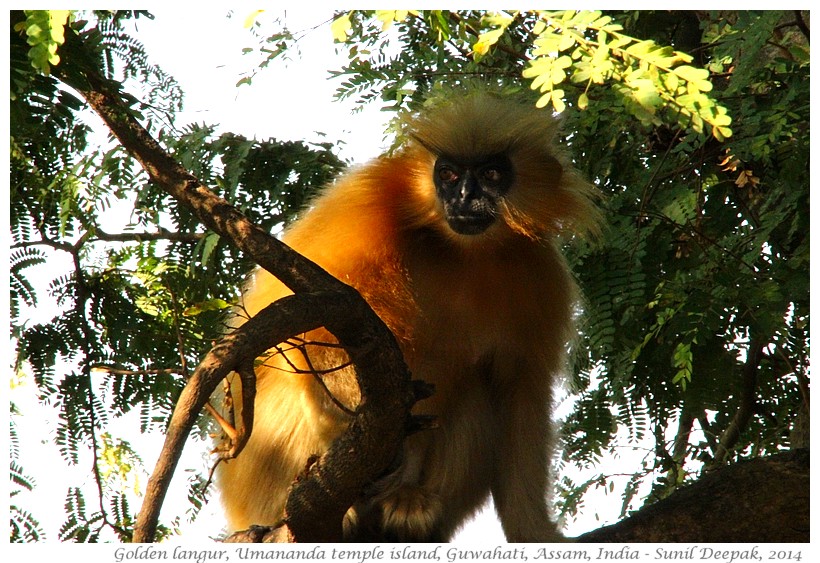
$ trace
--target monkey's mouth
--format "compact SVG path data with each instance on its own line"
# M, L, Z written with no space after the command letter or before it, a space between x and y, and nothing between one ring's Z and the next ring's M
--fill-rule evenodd
M455 232L462 235L475 235L482 234L491 226L495 219L493 215L483 214L475 215L447 215L447 222L450 228Z

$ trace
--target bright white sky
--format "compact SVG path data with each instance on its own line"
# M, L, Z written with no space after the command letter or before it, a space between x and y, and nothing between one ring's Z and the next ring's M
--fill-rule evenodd
M136 36L145 44L150 59L177 79L186 95L185 110L177 122L179 126L192 122L222 125L221 129L261 139L320 140L315 131L325 132L328 141L345 140L341 156L360 163L384 151L383 132L389 114L381 113L378 107L370 107L361 113L351 114L352 103L335 103L332 98L337 82L329 79L326 70L340 67L345 55L336 56L329 28L322 24L331 18L331 12L318 9L288 9L286 24L294 32L319 27L305 36L300 45L302 56L289 62L278 61L271 67L259 71L251 86L235 87L237 81L257 66L257 55L242 55L242 48L256 46L256 39L242 26L248 11L239 8L232 19L226 19L227 8L193 9L188 3L184 7L167 2L167 7L152 8L156 20L139 19ZM61 509L66 486L60 476L75 480L84 476L87 484L92 484L87 462L74 469L68 469L50 445L40 443L50 431L45 418L29 417L25 426L20 428L24 468L48 467L48 474L37 476L38 488L34 494L43 508L34 510L35 516L42 519L50 540L55 541L57 528L62 522ZM601 497L602 503L589 508L591 514L566 532L573 535L612 521L620 509L619 486L613 496ZM458 540L500 544L504 539L494 514L490 509L465 528ZM206 512L181 540L186 542L218 534L222 526L218 503L212 502ZM146 443L143 460L149 470L157 457L159 444ZM178 479L177 493L179 497L173 511L178 514L185 501L185 482ZM264 13L259 20L266 24L265 33L276 29L273 19L284 14ZM15 396L15 401L28 411L32 407L30 390ZM200 451L188 452L188 464L196 468Z
M372 105L352 116L353 102L334 102L333 94L339 82L329 79L328 70L340 67L346 59L344 54L337 55L327 22L333 17L329 9L293 9L263 12L258 19L264 31L272 33L278 29L275 19L282 18L293 33L309 30L299 42L300 57L294 53L289 61L279 60L266 69L259 70L251 86L235 87L238 80L255 69L260 59L258 53L243 55L242 48L257 46L257 41L243 25L247 12L238 8L228 20L226 9L195 10L171 5L167 8L152 10L156 17L153 22L142 18L138 21L139 38L143 40L152 60L178 80L186 95L185 109L181 120L221 125L224 130L259 138L273 137L291 140L318 140L317 132L325 132L329 141L344 140L342 155L360 162L382 153L383 126L389 116ZM192 43L183 43L179 38L179 29L189 30L200 38Z

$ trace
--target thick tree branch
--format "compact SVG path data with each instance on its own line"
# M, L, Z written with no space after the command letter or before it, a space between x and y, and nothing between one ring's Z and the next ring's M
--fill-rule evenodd
M643 508L621 522L581 535L575 541L595 543L680 542L699 544L710 542L780 543L805 542L810 541L810 471L808 450L796 450L765 458L759 458L725 466L707 472L691 485L680 489L661 501Z
M133 116L118 83L103 78L93 57L76 34L68 33L61 51L62 63L54 69L55 76L79 92L108 125L125 149L140 162L152 180L185 206L189 207L208 228L229 239L261 266L275 275L296 294L275 302L217 344L197 368L182 393L170 422L162 453L147 488L146 497L136 524L134 542L154 541L159 510L184 445L198 415L221 379L234 370L246 375L251 361L267 350L293 336L324 325L344 347L355 365L362 396L361 406L348 430L292 489L287 505L287 536L294 541L332 541L341 539L342 517L368 484L381 475L395 458L409 422L409 410L415 400L409 374L394 337L355 289L346 286L245 218L239 211L213 193L168 155ZM251 430L248 420L239 431L234 449L239 451ZM242 406L245 413L253 413L252 398Z
M134 541L150 541L154 537L159 510L185 442L200 412L218 383L233 370L244 370L242 364L264 353L270 346L270 342L281 342L295 334L309 331L323 325L328 317L346 317L351 307L351 299L341 299L338 292L304 293L284 298L267 307L213 347L194 372L179 399L167 431L165 445L148 486L143 507L136 525ZM406 393L392 389L393 395L374 397L374 401L379 402L377 416L391 418L409 402ZM404 421L400 418L398 424L388 424L386 441L394 440L398 444L403 436ZM357 496L336 500L337 512L342 511L338 520L339 532L337 539L341 537L341 517ZM234 453L238 453L253 428L246 422L240 431ZM369 351L351 347L349 352L354 361L365 355L365 363L369 369ZM388 365L396 358L389 358L384 362L375 362L376 375L381 375L380 370L395 367ZM324 511L333 504L324 498L314 500ZM308 536L309 541L323 541L312 537L312 528L303 534L293 534L298 539ZM376 459L368 460L376 466L386 467L393 458L383 461ZM243 407L244 412L253 413L253 402ZM359 370L361 379L372 375L372 367L370 372ZM372 386L365 385L363 389L363 397ZM308 496L312 499L316 493L312 490ZM361 471L352 471L353 475L359 476ZM379 426L385 422L377 419ZM393 410L384 413L385 408Z

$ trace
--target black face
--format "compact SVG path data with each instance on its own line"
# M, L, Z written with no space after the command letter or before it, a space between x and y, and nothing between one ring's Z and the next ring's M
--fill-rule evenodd
M505 155L496 155L472 162L464 162L445 156L438 157L434 169L434 181L438 196L443 205L447 222L456 233L467 235L481 234L493 224L498 213L498 203L501 197L508 192L513 182L514 174L510 160Z

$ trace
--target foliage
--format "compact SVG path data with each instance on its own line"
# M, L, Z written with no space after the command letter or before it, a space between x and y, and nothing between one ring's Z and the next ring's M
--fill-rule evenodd
M35 73L27 58L30 49L24 40L27 21L17 12L19 26L12 31L11 174L11 321L17 351L16 368L33 374L41 401L60 412L54 443L67 463L78 464L90 449L101 498L91 499L96 490L72 489L65 498L66 522L60 531L61 540L99 541L109 529L117 540L128 538L134 519L134 500L141 495L139 478L145 471L128 442L111 434L115 420L134 412L141 432L162 431L187 375L222 330L225 312L252 265L232 247L207 231L149 180L133 159L118 145L101 146L91 140L91 125L80 101L50 76ZM177 159L264 228L276 232L318 187L328 182L342 165L329 144L251 140L201 124L153 131ZM153 95L145 104L135 104L134 111L154 114L154 123L173 124L174 111L181 106L181 91L168 75L148 63L143 46L125 30L122 13L101 13L90 23L80 21L73 25L99 54L99 65L112 78L129 85L133 79ZM15 537L28 540L41 537L31 516L21 510L17 514ZM202 506L204 479L194 477L188 498ZM12 473L24 487L22 467L12 465ZM53 310L47 318L29 319L34 312Z
M50 67L59 63L60 59L57 53L57 48L65 42L64 29L71 11L65 10L32 10L26 12L26 20L15 25L14 31L25 31L27 42L31 47L28 53L28 57L33 67L44 74L49 75Z
M400 74L395 72L401 63L415 69L419 63L412 64L413 52L406 51L391 61L384 58L384 41L376 26L380 23L383 32L395 22L402 23L403 42L415 47L422 32L416 22L427 24L427 39L436 34L439 43L473 59L477 64L495 47L527 62L521 76L532 80L529 87L542 93L535 104L540 108L551 104L558 113L565 109L565 91L558 87L568 79L584 86L584 91L575 98L580 110L587 107L593 85L614 88L631 114L645 124L659 125L663 122L656 112L665 109L676 115L681 125L702 133L704 122L711 127L712 134L720 141L731 135L731 119L724 108L707 94L712 90L708 69L691 67L692 57L649 39L639 40L623 33L623 26L599 12L574 11L521 13L517 12L462 16L446 12L377 11L345 13L335 19L331 27L337 41L347 41L350 36L357 37L358 42L371 48L362 49L359 44L353 44L349 52L352 65L344 72L355 77L344 84L339 94L346 96L376 81L389 82ZM463 68L450 74L495 73L502 70L501 65L473 65L456 60ZM532 41L532 51L528 55L512 49L516 42L511 37ZM427 86L422 73L411 73L417 87ZM402 91L397 84L387 90L387 96ZM408 25L404 22L410 14L416 19Z
M525 78L533 78L530 88L543 92L536 105L542 107L550 103L559 112L564 110L563 90L557 88L567 77L566 69L573 69L569 79L577 83L585 83L585 91L578 96L577 103L580 110L588 107L590 86L610 83L626 99L632 102L627 106L641 122L658 126L663 122L656 114L660 108L669 108L678 112L680 125L702 133L704 121L712 127L712 134L720 141L731 135L728 125L731 121L724 107L717 104L707 94L712 89L708 70L691 67L692 56L674 50L669 46L660 46L650 39L640 41L622 33L623 26L613 22L611 16L603 16L598 12L566 11L562 13L539 13L533 32L537 37L534 41L533 57L521 75Z
M572 384L576 408L564 422L564 464L591 466L622 447L655 442L633 473L621 478L623 510L664 496L696 474L700 467L726 461L718 445L743 405L744 374L754 374L754 413L730 448L732 459L771 453L788 446L799 405L808 398L808 184L809 64L808 31L801 13L772 12L617 12L502 12L496 13L430 11L395 16L391 36L383 31L384 18L373 12L346 12L338 15L333 26L349 55L338 97L357 96L362 104L379 97L391 107L414 107L438 86L469 82L476 76L509 89L527 85L539 93L532 102L564 112L568 143L580 168L600 187L608 223L602 240L567 245L585 296L582 335ZM584 482L562 482L563 511L568 518L582 506L585 492L604 485L613 493L614 478L595 473Z
M477 81L532 95L532 102L563 112L567 143L579 168L601 189L606 233L597 241L567 241L567 251L585 295L577 362L569 379L574 407L565 420L562 464L589 468L583 479L563 478L559 497L566 518L584 507L588 492L599 487L620 496L624 512L668 494L705 467L790 447L789 432L808 391L809 325L809 45L805 14L777 12L484 12L425 11L354 11L337 14L328 27L348 55L347 65L332 72L339 82L338 96L397 109L418 107L431 92ZM47 73L59 55L59 26L34 28L35 22L55 20L50 12L11 12L11 329L17 349L14 370L32 373L41 402L59 413L54 445L73 464L92 452L95 488L67 490L61 539L81 541L129 538L141 465L128 441L112 432L113 421L135 412L141 431L162 430L186 375L220 331L224 313L251 264L158 190L123 149L94 139L82 103ZM73 14L70 33L79 32L110 79L145 95L132 98L132 109L183 165L265 228L274 232L342 166L329 145L250 140L203 125L173 125L183 96L171 78L155 66L125 24L141 13ZM261 39L262 66L297 49L299 35L284 28L266 33L249 17L248 24ZM12 539L31 541L43 538L35 517L17 503L12 514ZM649 443L649 449L635 467L619 466L620 482L602 458ZM191 518L206 499L201 474L190 481ZM10 468L16 491L33 486L14 457ZM752 413L733 442L728 431L746 406ZM179 526L181 515L164 525L166 535ZM754 401L747 405L743 390L752 385ZM44 302L54 315L42 315Z
M14 543L19 542L33 542L42 539L43 533L35 516L17 503L16 497L23 491L32 489L37 485L24 471L19 462L19 440L13 417L10 421L10 478L12 485L10 492L10 504L9 508L10 524L9 541ZM16 410L12 404L12 414L16 414Z
M735 119L735 135L724 146L692 133L661 126L643 136L626 134L607 147L600 147L599 134L618 121L593 108L580 114L574 146L584 146L591 176L604 180L610 223L605 246L578 254L577 270L589 299L586 331L591 345L582 372L603 374L599 385L609 389L608 402L618 410L618 424L633 429L642 418L656 435L656 466L668 472L656 481L652 496L664 496L681 481L678 474L688 459L715 463L716 445L738 410L747 361L755 347L765 351L755 367L757 380L755 412L734 448L735 458L771 453L789 445L789 432L801 401L807 400L808 370L808 138L808 49L801 36L778 39L805 45L795 58L781 58L778 53L758 52L758 57L771 57L771 63L757 73L735 75L725 71L749 49L748 41L763 35L773 41L784 14L744 14L733 18L701 21L704 45L718 45L712 57L703 60L717 71L726 89L736 94L721 99ZM699 442L686 442L682 453L667 444L667 429L688 437L693 417L704 432ZM643 167L623 170L617 161L631 152L640 154ZM568 431L579 434L586 424L581 417L570 417ZM764 131L758 125L775 108L777 125Z

